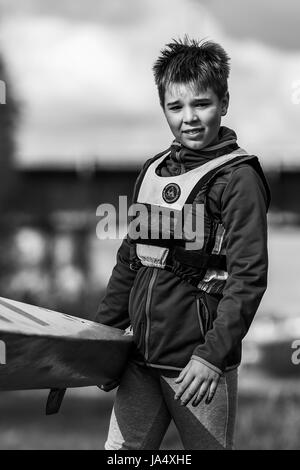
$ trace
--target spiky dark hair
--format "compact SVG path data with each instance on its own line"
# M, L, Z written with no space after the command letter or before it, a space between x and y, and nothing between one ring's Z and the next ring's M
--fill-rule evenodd
M161 55L158 57L153 66L154 79L158 89L159 97L161 106L164 107L164 99L166 87L171 83L192 83L200 90L212 89L220 99L224 96L228 88L227 82L230 70L229 62L230 58L222 47L217 42L191 39L187 35L182 39L175 39L161 50Z

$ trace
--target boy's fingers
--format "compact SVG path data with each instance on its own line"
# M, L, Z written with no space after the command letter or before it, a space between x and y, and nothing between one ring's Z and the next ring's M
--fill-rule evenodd
M175 379L175 383L179 383L180 382L184 379L186 372L182 371L179 376Z
M209 404L211 402L215 395L216 389L217 391L218 382L214 381L213 381L210 386L209 391L207 397L205 401L206 404Z
M178 389L175 394L174 399L175 397L175 400L179 399L191 383L193 381L194 377L188 374L184 379L180 385L179 385Z
M182 405L185 406L189 403L191 399L196 396L201 383L199 379L200 378L195 378L191 384L190 384L185 393L185 395L181 402Z
M175 401L176 400L180 399L182 395L185 391L189 384L189 382L183 382L180 386L175 394L174 399L175 397Z
M208 390L209 384L210 383L206 382L207 381L203 382L197 395L194 401L193 400L192 406L198 406L199 404L202 400L206 394Z
M177 383L181 382L184 378L190 367L190 364L188 364L180 373L178 377L175 379L175 383Z

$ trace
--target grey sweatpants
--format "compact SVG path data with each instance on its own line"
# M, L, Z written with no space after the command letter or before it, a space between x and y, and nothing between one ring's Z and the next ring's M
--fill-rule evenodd
M171 420L173 419L180 435L184 448L189 450L212 449L233 449L233 443L237 396L237 369L224 373L220 378L216 393L210 404L206 404L204 400L195 408L190 403L186 406L180 405L180 401L175 401L174 396L179 384L174 383L180 371L174 371L150 368L130 362L125 371L118 389L111 417L108 436L105 446L105 450L135 450L144 449L155 450L159 448Z

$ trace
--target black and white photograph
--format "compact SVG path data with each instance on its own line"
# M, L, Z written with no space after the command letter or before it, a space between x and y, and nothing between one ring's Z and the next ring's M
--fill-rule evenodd
M188 465L196 463L196 450L300 450L300 145L300 3L296 0L103 0L0 0L0 450L101 450L104 468L117 465L143 469L165 465Z

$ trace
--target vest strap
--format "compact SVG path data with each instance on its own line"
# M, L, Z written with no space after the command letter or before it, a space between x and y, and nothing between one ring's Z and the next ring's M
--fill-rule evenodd
M175 259L184 265L196 268L205 269L209 268L212 269L218 269L226 271L227 268L226 257L225 255L215 254L202 253L195 251L187 251L181 248L177 247L173 251Z

